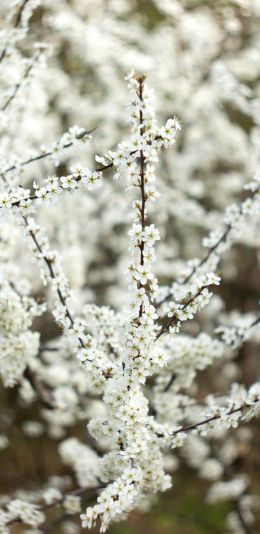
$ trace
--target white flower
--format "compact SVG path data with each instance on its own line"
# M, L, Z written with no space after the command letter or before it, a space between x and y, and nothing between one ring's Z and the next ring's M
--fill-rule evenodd
M63 501L63 505L67 514L72 515L78 514L81 510L81 502L80 497L73 495L67 495Z
M8 505L8 509L15 519L16 518L21 519L21 521L33 527L37 527L43 523L45 519L45 517L43 513L37 509L37 506L28 502L17 499L13 499Z
M62 176L60 179L61 184L63 189L66 189L71 188L69 189L74 189L78 187L77 181L73 178L73 175L69 175L67 176Z
M160 235L158 229L156 229L153 223L152 225L148 226L145 227L144 238L144 240L146 244L148 247L152 247L153 246L155 241L160 239Z
M0 208L8 208L8 209L12 207L11 197L10 196L8 193L2 193L0 196Z
M112 159L114 167L115 166L122 166L126 165L128 161L129 155L128 151L127 151L123 149L116 152L111 152L110 155Z
M158 316L155 310L154 306L150 305L146 305L148 306L145 306L145 311L143 315L143 319L146 320L147 320L148 323L154 323L152 322L158 318Z
M136 272L135 273L135 279L139 281L143 285L145 285L148 281L150 279L154 276L153 275L151 272L150 268L146 265L139 265Z
M214 458L209 458L204 460L200 469L200 476L205 479L210 480L216 480L221 477L221 476L223 472L223 467L221 463L217 460Z
M176 302L171 301L170 303L169 301L169 309L168 314L167 314L170 318L174 316L178 317L181 309L181 305L174 303Z
M43 497L46 503L49 504L53 503L56 501L60 501L62 496L61 492L55 488L48 488L48 489L44 491Z
M214 273L207 273L205 277L205 285L219 285L221 280L221 278Z
M84 174L82 177L81 182L82 182L84 186L86 186L88 190L92 190L93 189L101 186L102 184L102 182L101 177L102 179L102 173L97 171L91 172L87 169L88 170L84 170Z
M139 134L135 134L131 136L130 143L133 151L135 150L139 151L143 149L144 145L144 141L143 137Z
M150 185L151 186L146 186L146 193L147 199L148 199L154 202L155 200L161 196L159 192L156 191L155 187Z
M142 229L142 225L140 224L133 224L132 228L129 230L128 234L131 238L131 239L134 243L142 240L142 234L143 230Z

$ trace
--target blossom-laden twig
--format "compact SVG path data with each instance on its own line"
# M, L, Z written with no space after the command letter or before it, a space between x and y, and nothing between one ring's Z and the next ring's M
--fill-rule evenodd
M252 318L252 314L242 316L231 326L222 326L217 328L216 333L220 335L213 339L207 334L201 333L196 337L182 335L172 338L169 335L165 342L165 348L171 353L165 373L160 375L156 378L155 393L155 402L157 406L157 411L164 412L164 404L161 403L162 392L167 393L170 389L175 395L181 389L189 387L194 379L197 372L203 370L211 365L215 361L221 359L225 356L225 348L226 346L233 350L239 349L244 342L252 338L257 337L257 330L256 328L260 321L260 317ZM233 358L230 353L226 354L228 359ZM157 398L156 391L158 391L158 400Z
M38 332L32 332L30 328L34 319L43 313L45 307L36 303L35 300L26 293L19 294L13 284L11 279L7 277L20 276L20 281L21 287L24 281L18 269L11 268L9 273L8 268L1 268L0 279L0 330L1 334L0 371L1 378L5 387L13 387L21 381L24 372L26 368L37 356L39 345L39 336Z
M260 316L256 316L253 320L250 313L248 318L248 316L243 317L242 315L233 326L220 326L216 329L216 333L221 336L221 340L225 345L229 346L234 349L236 349L245 341L246 341L255 330L255 328L260 322Z
M234 204L225 209L223 221L225 226L218 229L211 232L208 237L203 240L203 245L209 249L205 256L200 260L193 260L193 266L189 273L173 284L167 295L157 302L158 307L168 301L174 296L183 291L182 287L187 285L186 292L189 287L189 282L191 282L195 275L200 277L201 268L208 270L216 270L220 255L226 251L231 246L239 234L242 226L248 217L252 217L259 212L260 192L260 175L257 173L254 177L253 181L246 185L245 188L251 190L251 195L239 205Z
M231 408L225 408L217 407L212 410L214 414L196 423L181 427L180 429L173 431L173 435L177 435L181 432L187 432L196 430L203 426L203 431L212 429L212 424L216 421L225 428L228 428L229 426L236 427L240 419L243 420L250 416L253 417L259 409L259 402L260 398L259 393L259 386L258 391L254 385L251 391L249 391L248 397L245 402L236 406L237 403L235 403L235 407ZM235 415L235 417L229 417ZM229 402L232 404L232 401Z
M36 16L33 31L51 37L55 54L38 91L32 91L30 103L17 97L18 113L12 115L13 123L9 129L8 113L3 114L3 150L14 143L23 158L0 163L1 170L15 187L21 184L21 170L31 163L50 157L56 165L62 145L40 148L40 154L28 152L23 140L37 128L47 144L52 129L62 131L63 120L72 125L76 113L86 125L90 116L100 117L101 142L106 146L117 143L121 119L111 108L110 95L120 105L122 67L129 61L160 63L163 42L164 60L153 73L153 80L164 89L158 92L160 109L168 115L173 93L185 125L180 150L173 162L170 155L162 161L164 198L159 205L157 223L161 225L167 217L179 217L178 235L170 236L170 246L162 241L156 249L159 262L154 264L155 245L146 233L156 234L149 202L158 197L151 170L159 148L173 142L178 123L172 119L159 135L145 81L130 76L132 132L130 139L105 156L103 166L117 170L115 178L128 172L130 195L136 194L132 231L142 232L136 239L130 233L129 305L125 311L120 309L121 288L110 287L106 294L96 297L116 305L116 310L89 304L83 308L79 319L75 319L69 292L62 291L74 325L56 309L62 305L57 289L63 275L56 251L52 263L54 279L44 258L50 259L53 252L41 227L36 236L40 250L29 233L28 237L40 266L42 279L54 289L54 304L51 295L49 302L63 330L50 346L59 350L39 352L39 334L30 330L36 314L35 299L28 296L35 287L23 290L33 272L27 262L24 269L26 278L15 268L20 247L13 243L9 249L6 236L14 241L19 239L13 220L7 217L1 223L0 322L1 364L0 369L4 385L17 385L15 399L31 403L30 383L41 401L41 421L22 421L22 433L36 437L37 425L61 442L58 447L62 461L74 470L79 486L94 487L100 479L107 489L99 498L93 515L92 507L83 518L84 525L100 519L103 530L112 519L125 519L126 512L167 486L175 457L168 451L181 443L185 432L183 455L195 462L202 457L208 443L217 444L232 456L232 441L241 439L244 448L250 429L229 433L226 426L242 421L232 410L241 408L243 417L252 408L231 392L223 405L216 394L207 414L203 415L205 404L199 405L194 380L197 371L205 368L221 357L221 383L227 392L239 369L225 345L237 349L245 339L257 340L258 318L246 313L234 321L220 310L221 298L213 299L212 306L190 327L193 334L202 322L207 332L221 322L221 340L203 332L196 336L178 333L183 321L192 317L209 298L208 276L214 276L221 252L239 239L239 228L227 219L209 245L206 257L186 265L183 275L169 292L170 305L157 310L155 300L160 301L169 293L167 288L157 289L155 273L171 278L170 259L183 245L191 258L196 232L193 223L187 234L186 223L190 221L204 228L216 219L215 209L233 195L235 189L251 169L258 143L255 125L259 124L259 99L253 98L253 87L256 82L256 2L249 3L245 10L238 6L219 10L217 22L214 9L186 11L181 2L154 2L163 22L164 40L160 23L149 33L137 20L129 0L118 6L107 6L105 14L90 5L87 19L81 17L80 0L71 3L61 0L62 12L50 1ZM76 280L78 269L85 268L71 249L83 249L90 271L90 292L85 284L77 295L77 310L92 292L93 283L104 274L96 266L103 251L116 241L116 253L124 247L121 224L125 228L125 201L118 184L108 183L96 198L71 203L64 216L62 206L46 210L51 216L48 226L59 240L71 243L66 250ZM5 86L16 71L23 53L31 57L31 44L28 38L21 47L14 45L26 35L29 12L39 0L2 0L1 11L15 6L11 15L12 30L1 29L5 58L11 57L11 64L2 77ZM15 206L11 210L29 221L31 210L40 203L57 201L59 190L75 192L73 175L40 183L40 168L34 167L34 177L38 182L23 212ZM233 533L248 534L242 520L245 514L241 497L243 484L234 479L211 491L237 503L242 522L230 524ZM91 435L83 434L90 447L64 438L82 418L87 418ZM84 97L85 72L90 72L96 87L105 88L95 100L100 103L93 113L93 100ZM253 236L254 218L249 214L250 229L246 236L246 214L243 220L242 239L254 245L259 241L257 235ZM223 80L227 36L229 45L228 70L236 73L242 82ZM17 495L30 503L42 502L37 491ZM128 40L126 10L134 24L135 39ZM120 277L111 259L105 270L114 280ZM208 475L221 467L205 461L202 470ZM26 513L26 504L13 503L13 514ZM72 499L66 511L79 513L78 500ZM96 208L100 222L89 218L88 205ZM51 487L43 502L60 499ZM66 74L72 58L76 68L72 77ZM173 59L177 49L180 64L185 64L185 74ZM39 120L39 109L46 111L51 108L51 114ZM44 336L47 332L44 316L39 326ZM84 206L84 224L80 219L79 206ZM51 532L59 528L55 522L48 525ZM204 206L212 204L214 208L207 215ZM118 268L125 264L125 247ZM176 26L180 31L172 32L172 15ZM96 235L100 241L92 252L90 242L97 244ZM188 441L191 445L189 455L185 456ZM64 525L64 530L74 530L71 524ZM241 34L246 48L240 50ZM237 267L233 264L230 271L232 277ZM0 449L5 436L0 433ZM74 352L82 363L80 370ZM24 254L22 250L21 264L24 268ZM177 257L173 268L179 270ZM120 60L115 56L115 42ZM102 55L107 67L102 69ZM252 405L257 416L257 402ZM80 287L83 277L75 283Z
M63 493L54 488L47 488L43 493L42 498L43 502L38 504L28 502L21 499L12 499L4 508L0 509L0 525L1 531L5 534L9 534L9 527L21 523L36 528L42 526L46 519L45 512L57 506L62 506L66 513L70 515L74 515L80 512L81 508L81 496L83 496L89 492L95 492L102 488L102 482L99 485L86 487L80 487L68 492Z
M208 290L208 287L214 284L219 286L220 278L212 273L200 277L190 290L188 294L188 298L181 303L170 302L168 316L170 318L157 334L156 339L160 339L161 335L168 331L176 333L179 332L181 322L193 318L195 313L207 305L212 295Z
M40 204L49 204L56 203L58 199L58 195L63 192L70 192L74 193L81 187L85 187L89 190L99 187L102 183L103 172L119 165L123 167L126 161L121 147L118 152L108 152L105 157L96 156L96 160L100 163L94 171L79 165L75 166L70 169L71 173L66 176L58 177L54 175L49 176L45 181L45 185L41 186L34 181L34 192L21 187L0 194L0 216L4 215L5 212L12 209L14 213L25 215L34 210L32 203L34 201ZM88 135L94 130L87 131L73 127L54 147L39 155L19 163L9 166L0 173L5 182L5 173L15 170L46 157L55 156L58 151L68 148L73 145L76 139L83 139L86 135L88 139L92 138ZM162 145L169 146L170 142L170 134L166 133L161 129L158 135L153 138L153 147L159 149ZM130 155L134 161L138 151L134 142ZM171 118L167 124L167 132L172 130L175 126L175 119L171 125ZM156 197L156 193L151 186L148 195L152 200ZM152 141L148 140L148 146Z
M3 165L3 169L0 174L0 176L4 179L6 174L12 171L21 172L25 166L26 167L30 164L49 157L53 160L55 164L58 164L60 155L62 154L63 150L67 149L75 145L79 140L87 141L91 138L91 134L95 129L87 130L78 126L74 126L69 129L69 131L64 133L60 139L48 147L43 147L42 152L25 160L17 160L13 163L8 162Z
M10 92L10 94L6 99L0 110L2 113L6 111L8 109L12 102L16 97L18 93L25 84L32 73L33 68L34 68L41 56L42 51L38 50L34 55L33 57L25 61L26 68L25 69L22 77L20 81L16 83L14 87Z
M87 333L87 323L77 318L75 319L69 305L71 296L68 281L61 267L60 260L57 253L50 248L47 238L43 233L42 229L35 223L34 219L23 216L22 220L25 226L27 235L30 239L30 245L40 268L40 275L45 285L50 283L57 297L55 301L53 313L55 318L67 334L71 336L74 342L74 349L80 362L89 372L87 378L90 389L94 382L96 388L100 388L104 383L107 377L109 377L112 369L112 364L102 351L97 350L96 343L93 337Z
M40 3L34 0L21 0L17 10L17 5L16 3L14 11L11 15L11 20L14 16L13 26L11 30L11 34L7 34L7 42L2 51L0 55L0 64L6 56L9 46L18 38L19 32L17 36L17 30L22 22L22 26L25 27L31 14L33 9ZM29 9L27 8L29 4Z
M227 406L220 406L215 400L211 402L203 420L199 418L197 413L196 420L190 424L171 429L171 425L158 424L155 420L153 423L153 428L157 433L159 438L165 439L168 446L175 448L181 447L188 436L190 432L204 436L210 433L211 430L223 430L231 428L236 428L241 421L248 421L255 416L259 415L260 405L260 384L256 383L247 391L242 387L237 391L236 388L227 395Z
M46 180L45 186L39 187L35 182L34 184L35 194L32 194L30 190L20 187L12 192L2 193L0 196L0 214L3 215L4 211L9 210L12 208L14 213L20 215L26 215L34 210L31 202L35 200L42 204L44 203L49 204L57 202L59 194L63 191L74 192L83 186L90 190L101 185L102 171L112 166L113 165L104 166L93 172L87 168L77 167L71 168L71 173L70 175L59 178L55 176L49 176Z

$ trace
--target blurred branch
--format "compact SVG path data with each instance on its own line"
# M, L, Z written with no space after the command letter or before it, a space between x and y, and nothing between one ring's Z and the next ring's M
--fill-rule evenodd
M100 482L101 483L97 486L89 487L81 487L74 490L73 491L62 494L61 496L50 503L46 503L46 502L41 505L37 506L37 510L43 512L52 508L58 505L62 505L65 499L70 496L77 496L79 497L85 493L89 491L98 491L96 490L101 489L106 486L104 484ZM18 524L22 522L20 519L11 519L5 524L8 525L14 525L18 523Z
M55 405L49 392L38 379L31 369L28 366L25 371L24 376L29 382L31 386L36 393L39 400L43 405L49 409L51 409L55 408Z
M20 166L24 167L32 163L51 156L57 152L57 149L52 149L54 150L49 150L38 155L30 158L20 163ZM80 132L80 134L76 135L76 139L79 140L92 133L97 128L93 128L90 130L85 130L85 129ZM9 166L4 172L1 173L2 176L7 173L11 171L15 170L16 166L14 165ZM75 143L72 141L67 143L66 143L59 149L66 149L72 146Z
M21 4L16 16L13 28L16 29L19 27L22 17L23 12L29 0L23 0L22 4ZM2 61L6 55L8 46L5 46L0 56L0 62L2 62Z

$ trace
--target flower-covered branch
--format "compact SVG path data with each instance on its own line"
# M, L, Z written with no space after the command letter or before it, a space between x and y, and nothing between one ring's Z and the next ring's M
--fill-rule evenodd
M233 500L233 514L230 521L232 534L246 530L254 506L247 479L236 472L237 465L243 466L242 455L251 452L254 424L233 431L238 425L259 415L259 385L255 380L260 317L257 309L259 228L259 99L255 93L259 58L256 52L255 7L215 6L185 8L179 0L169 3L152 0L152 10L161 16L151 24L144 12L138 18L131 2L90 2L86 15L79 0L43 3L35 15L28 33L28 21L39 0L16 0L0 2L0 16L11 13L1 33L1 135L0 248L0 372L3 387L11 388L3 398L3 416L0 422L0 454L11 445L18 462L3 471L3 483L11 492L1 498L0 531L7 534L14 524L44 531L80 532L76 517L81 514L82 528L98 525L102 533L115 521L125 520L129 512L152 505L156 493L170 488L174 471L186 463L210 484L207 500ZM71 166L59 156L79 141L91 140L91 132L69 124L97 124L87 156L97 162L91 171L82 154L82 165ZM126 135L122 110L126 97L121 75L135 63L138 70L148 72L157 100L161 123L155 114L155 98L144 77L132 72L127 78L129 131ZM50 448L54 453L58 476L45 476L44 461ZM244 177L254 175L247 198L234 206L234 198L243 198ZM42 161L56 168L61 160L58 176L50 169L42 178ZM200 237L203 232L207 253L200 259ZM36 480L30 487L25 483L32 466ZM51 131L67 133L51 145ZM44 64L38 60L43 47L48 50ZM220 278L217 268L223 251L223 271ZM246 245L247 254L243 255L235 243ZM47 480L39 489L38 472ZM92 194L77 194L85 189L98 189ZM28 77L34 81L22 96ZM33 45L32 39L46 41L46 45ZM243 46L247 38L249 43L242 62ZM30 252L24 245L23 232L27 236ZM173 113L174 109L181 116L183 127ZM114 179L104 180L107 169ZM33 267L32 258L37 260L39 271ZM22 449L25 440L29 459ZM212 292L223 281L223 289Z
M217 421L219 425L225 428L232 427L237 427L239 420L248 420L248 418L253 417L258 414L259 409L260 393L259 384L256 384L248 393L243 403L234 402L230 401L231 406L234 405L233 407L224 408L216 406L211 409L210 414L207 418L193 424L188 425L174 431L173 430L173 435L177 435L181 432L186 432L198 430L203 425L203 433L206 426L206 432L214 428L213 422Z
M41 56L41 50L38 50L31 59L27 60L26 63L26 67L24 71L23 75L21 79L18 83L16 83L13 89L8 91L9 95L5 100L4 104L0 107L0 112L5 112L9 107L12 102L16 97L18 93L21 89L27 82L28 78L31 76L33 68L37 63Z
M203 245L209 249L205 256L200 260L193 260L193 266L189 273L174 284L168 294L161 299L157 304L158 307L171 299L171 296L180 291L182 286L189 284L195 275L199 277L202 267L204 271L212 269L216 270L220 255L230 248L240 232L244 222L249 216L253 217L259 209L260 195L259 174L256 174L253 181L245 186L245 189L251 190L251 195L239 205L233 204L226 209L223 219L225 224L224 229L220 228L211 232L208 237L203 240Z
M41 276L45 284L51 282L53 288L56 292L58 299L55 310L55 318L65 327L74 330L75 326L75 322L67 303L70 294L67 280L61 268L57 254L49 248L48 241L43 235L40 228L32 218L28 218L24 216L23 221L25 225L27 234L31 239L31 247L40 266L41 270ZM77 338L80 345L83 349L85 346L84 341L80 335ZM47 267L47 273L45 272L44 265Z
M81 496L83 496L89 492L95 492L103 486L101 485L93 487L80 487L74 490L62 494L59 490L50 488L43 491L42 500L45 501L41 504L30 503L21 499L12 499L5 507L5 509L0 509L0 526L4 529L3 532L8 533L11 526L21 523L36 528L42 526L46 520L44 512L57 506L62 506L66 514L73 515L79 513L81 509Z
M32 10L38 3L38 1L33 0L21 0L17 10L17 3L15 6L14 11L11 15L11 20L14 17L13 27L10 34L13 34L13 37L16 36L16 31L22 23L23 27L25 25L25 21L29 19ZM10 43L11 44L8 40L11 36L7 34L7 42L4 47L0 55L0 64L6 56ZM30 12L28 6L29 4Z
M175 333L179 332L181 322L193 318L195 313L207 305L212 295L208 290L208 287L214 284L219 285L221 279L212 272L197 279L188 293L188 298L179 304L179 303L170 302L168 316L170 318L157 334L156 339L160 338L162 334L168 331Z
M70 128L68 132L64 133L61 138L50 146L45 148L41 153L31 157L25 160L18 160L10 165L10 162L4 164L0 175L3 177L8 173L12 171L20 171L25 167L30 164L49 157L54 160L55 163L57 163L57 159L60 154L63 150L71 147L75 145L80 140L84 141L88 141L91 137L92 130L88 130L75 126Z

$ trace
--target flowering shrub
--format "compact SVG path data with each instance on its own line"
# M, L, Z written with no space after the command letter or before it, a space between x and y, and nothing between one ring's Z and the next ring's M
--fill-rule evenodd
M41 17L36 0L19 0L14 2L2 34L1 131L0 256L0 373L3 387L14 388L17 410L37 405L37 419L23 421L22 430L26 436L40 436L45 432L55 441L64 469L64 475L47 479L41 487L19 488L1 498L0 531L7 534L17 522L32 526L32 532L43 532L49 508L62 507L65 516L80 516L83 528L97 525L104 533L112 522L126 519L129 512L152 504L154 495L171 487L172 473L181 460L198 471L198 476L212 482L208 494L208 501L231 500L235 506L228 519L230 533L248 533L253 522L256 499L250 495L248 477L232 470L245 434L232 430L258 416L260 405L260 382L243 385L236 359L242 344L259 342L260 316L255 295L255 311L225 311L221 286L227 282L218 268L223 254L231 268L235 258L234 245L244 243L253 249L259 247L260 200L259 137L259 99L227 71L220 59L213 63L211 84L223 83L226 100L233 99L239 111L255 122L251 132L250 181L237 180L245 192L237 202L233 202L233 191L227 191L231 204L227 202L221 216L222 204L202 181L192 179L196 171L216 173L217 152L213 141L202 163L199 155L200 134L196 139L196 119L208 122L208 112L200 118L201 106L196 99L191 102L194 124L190 139L184 110L182 123L168 109L166 95L158 99L168 116L163 120L157 118L154 95L145 76L131 72L126 78L128 93L128 134L121 122L121 87L115 116L104 96L103 110L105 119L101 127L71 127L56 141L36 150L38 117L44 136L57 126L51 104L53 87L47 87L49 43L32 45L28 26L31 16ZM42 25L67 27L69 14L75 30L68 38L73 49L77 28L83 32L80 3L72 14L66 6L63 26L57 17L51 18L53 6L46 2ZM194 24L180 2L153 3L165 14L175 17L189 43L188 28ZM212 37L200 73L217 52L222 37L207 11L194 14L195 25L207 21ZM245 134L222 117L217 99L211 104L220 123L218 136L227 126L230 145L222 156L226 164L234 130L239 140ZM202 227L204 253L191 261L181 254L182 242L193 240L196 253ZM199 392L199 373L210 366L216 372L205 394ZM101 24L110 26L128 6L127 2L116 3ZM83 106L76 91L53 108L58 115L68 106ZM98 16L91 11L86 44L99 33ZM113 85L124 85L123 76L118 80L115 65L110 64L110 52L104 50L113 74L108 93L112 99ZM7 417L0 443L2 450L12 444ZM195 40L190 54L199 60L203 43ZM67 84L56 53L55 72L59 72L61 89ZM28 109L28 91L35 91L34 82L40 93ZM83 420L88 432L80 440L75 429ZM100 66L92 48L90 70L98 64L100 77L105 63ZM66 160L69 151L80 156L82 165ZM124 50L124 25L122 20L117 38ZM171 180L172 167L182 177L183 168L183 184ZM50 312L56 324L54 335L48 335ZM190 231L177 226L186 219L192 224ZM59 48L63 39L58 30L53 45ZM212 211L203 205L206 198L214 200ZM177 219L176 236L172 237L172 217ZM233 17L233 33L239 21L230 7ZM169 73L168 91L172 91L173 75ZM74 475L74 483L66 478L68 468ZM143 31L147 40L150 34L137 25L136 33ZM238 275L235 267L230 274L231 281ZM220 395L218 390L220 373L223 378ZM83 505L88 496L92 496L84 512ZM175 108L182 108L180 95ZM17 130L20 135L16 146L14 141ZM154 83L160 94L159 79ZM89 117L99 119L92 110ZM228 20L223 10L223 25ZM209 86L204 94L212 96ZM242 164L237 154L236 166ZM42 114L49 111L46 121Z

